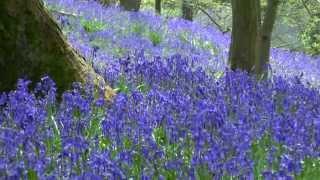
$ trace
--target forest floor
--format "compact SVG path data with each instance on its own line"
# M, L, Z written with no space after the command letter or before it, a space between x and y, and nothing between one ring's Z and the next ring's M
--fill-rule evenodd
M67 179L219 179L317 179L320 175L320 57L311 57L299 52L292 52L282 49L272 49L271 70L268 79L259 81L242 71L232 72L227 67L227 61L230 36L212 27L203 26L200 22L191 22L176 18L164 18L148 11L136 13L123 11L116 7L106 8L92 1L59 0L47 0L46 5L59 23L62 30L71 44L118 93L111 102L105 101L102 94L96 93L90 83L83 86L75 84L73 89L64 93L61 101L56 101L56 89L53 81L45 76L34 90L28 88L29 81L20 79L16 90L0 96L0 177L11 177Z

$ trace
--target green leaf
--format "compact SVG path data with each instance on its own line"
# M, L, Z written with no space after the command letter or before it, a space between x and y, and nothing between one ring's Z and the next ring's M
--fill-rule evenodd
M252 155L254 162L254 178L258 180L263 179L262 174L262 173L267 167L267 161L266 159L267 155L267 151L271 144L269 135L265 135L265 136L253 143L251 149L252 147Z
M157 144L157 145L161 146L165 146L168 142L168 141L165 130L164 128L160 126L160 127L155 128L153 131L153 137L155 141Z
M116 91L121 92L127 94L129 94L130 89L129 88L126 81L125 76L121 76L115 89Z
M107 26L104 22L96 20L90 20L82 19L81 22L81 24L84 28L86 32L91 33L100 31L104 30Z
M99 145L101 150L104 150L110 147L111 143L110 139L107 137L103 137L102 135L99 139Z
M123 145L125 149L131 149L132 145L133 145L131 140L127 137L126 136L123 140Z
M149 35L148 36L153 45L154 46L155 46L159 45L162 41L162 37L160 33L153 31L149 31Z
M133 23L132 28L131 26L131 31L136 34L142 36L142 34L143 34L145 30L145 26L143 24L139 23Z
M310 158L308 158L303 161L303 169L301 173L295 177L295 179L300 180L306 180L304 179L311 180L315 180L319 179L320 175L320 158L316 159Z
M28 180L38 180L38 178L37 174L33 169L29 169L27 174Z
M145 83L141 83L141 84L137 86L137 88L140 92L145 93L147 93L150 89L150 87L146 84Z

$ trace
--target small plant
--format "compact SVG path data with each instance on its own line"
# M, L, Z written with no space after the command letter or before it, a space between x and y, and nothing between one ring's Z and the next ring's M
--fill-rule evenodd
M141 36L142 36L145 31L145 26L143 24L139 23L133 23L132 28L131 26L131 31L135 34Z
M86 32L91 33L92 33L104 30L107 26L106 24L101 21L95 20L88 20L82 19L81 21L81 25L82 25Z
M143 82L137 86L137 88L140 92L145 93L147 93L150 89L150 87L145 83Z
M127 83L125 76L121 76L119 79L118 83L115 89L117 92L121 92L127 94L131 91L130 90Z
M160 35L161 34L155 31L149 31L149 35L148 36L153 45L154 46L155 46L159 45L162 41L162 36Z
M311 180L316 179L320 177L320 158L308 158L304 160L303 165L302 171L301 174L297 175L295 178L298 180L313 179Z
M252 145L252 157L254 161L254 175L255 179L259 179L257 180L263 179L263 178L262 174L265 169L266 171L267 165L267 158L268 148L270 147L271 143L270 136L268 135L263 136L260 140L256 140Z
M116 47L114 47L110 50L113 51L111 53L117 57L121 58L122 57L126 54L127 50L124 48L120 46Z

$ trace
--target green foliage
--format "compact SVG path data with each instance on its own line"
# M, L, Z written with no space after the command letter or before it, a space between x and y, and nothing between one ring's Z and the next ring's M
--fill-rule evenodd
M111 142L111 141L108 137L100 136L99 141L99 146L102 151L106 150L106 149L110 148Z
M45 140L45 143L46 151L50 156L54 157L58 155L61 152L62 148L62 142L60 134L60 131L56 121L55 120L56 115L55 114L55 110L56 110L53 106L49 106L47 111L48 113L47 124L49 129L52 129L53 133L53 136ZM54 170L57 162L52 161L50 165L46 168L46 171L49 173ZM34 178L34 172L29 170L28 175L28 179L30 179Z
M94 47L105 48L108 43L106 39L100 38L95 38L94 40L90 41L90 44Z
M46 140L46 148L48 153L52 155L56 155L56 154L60 153L61 149L62 142L61 140L60 131L56 121L55 120L55 109L52 107L48 107L48 114L47 123L49 127L49 128L53 130L53 134L54 136Z
M207 166L199 166L201 167L197 167L196 172L196 179L199 180L213 179L213 176L209 171Z
M172 143L168 138L167 134L168 132L161 126L157 126L159 127L154 128L152 135L153 138L156 143L159 147L164 153L164 159L162 159L158 162L156 163L161 163L182 158L183 160L184 166L182 167L186 168L191 166L191 162L194 150L194 144L193 142L190 134L187 134L186 137L182 138L179 139L178 142ZM167 169L157 169L159 170L159 174L161 174L167 179L176 179L177 177L177 172L173 170ZM198 172L201 177L202 177L204 172L200 171Z
M149 35L148 36L153 45L153 46L157 46L158 45L162 42L162 38L161 34L155 31L149 31Z
M93 112L94 116L92 117L90 122L88 128L86 128L86 137L91 139L97 137L101 137L102 135L102 131L100 125L103 118L105 114L105 113L104 109L100 108L97 108L93 110Z
M141 154L137 153L135 153L133 157L133 165L131 169L131 173L130 174L137 179L141 179L142 178L139 178L142 170L143 164L145 163L144 160L143 156Z
M168 142L165 130L164 128L160 126L160 127L155 128L153 131L153 137L158 146L165 146Z
M302 42L307 52L313 55L317 55L320 54L320 17L315 16L311 18L308 23L304 30L302 31L300 35L300 39Z
M112 50L112 54L113 54L118 57L123 57L124 55L125 53L126 55L127 50L125 48L121 47L113 47Z
M314 180L319 179L320 175L320 158L316 159L313 159L309 158L305 160L304 161L303 165L303 169L301 173L301 174L295 177L296 180Z
M124 76L121 76L119 79L118 83L115 89L116 91L121 92L127 94L128 94L130 90L127 84L126 80Z
M28 178L26 179L31 180L38 180L38 177L36 171L35 171L31 169L29 169L27 175Z
M141 84L137 86L137 88L140 92L145 93L147 93L150 89L150 85L149 87L146 83L142 82Z
M150 29L148 30L146 26L147 25L141 24L143 23L135 22L137 23L133 23L130 27L130 32L135 34L139 36L146 36L152 43L155 46L161 43L163 39L162 35L158 32L154 31Z
M130 29L132 30L130 31L137 35L142 36L144 33L146 28L145 25L142 24L138 22L136 23L134 23L132 24Z
M83 19L81 20L81 24L84 28L86 32L91 33L100 31L104 30L107 26L106 24L101 21L95 20L89 20L91 21Z
M262 174L263 170L266 170L267 166L267 162L266 158L268 150L270 146L271 142L270 136L266 135L261 139L256 141L256 142L252 144L252 154L254 162L254 175L255 179L260 180L262 180L263 179Z
M218 49L215 47L213 43L200 37L198 37L190 34L192 33L185 31L178 35L181 42L182 41L183 43L187 43L194 47L198 49L201 49L211 53L211 55L216 55L218 53Z
M216 47L213 44L213 43L206 40L202 40L201 38L193 38L193 41L192 39L191 44L195 47L205 50L209 52L213 55L215 55L219 52L216 51L218 51Z
M124 149L130 149L133 145L131 140L129 139L131 138L125 137L124 137L122 141L123 141L123 145Z
M181 41L185 43L189 42L189 37L188 39L189 35L189 32L185 31L181 32L178 36L180 40Z
M215 79L220 79L222 76L223 78L224 72L222 71L218 71L213 74Z

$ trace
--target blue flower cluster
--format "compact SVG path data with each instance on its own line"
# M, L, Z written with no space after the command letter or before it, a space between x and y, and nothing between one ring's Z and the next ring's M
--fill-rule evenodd
M77 49L91 62L97 70L102 71L107 68L110 61L116 61L120 58L141 50L145 50L145 55L151 58L155 56L169 57L177 53L185 57L196 60L198 65L216 71L224 71L227 66L228 52L231 38L229 33L223 33L214 27L210 26L206 26L201 22L191 22L178 18L166 18L149 11L144 11L137 13L127 12L115 7L107 8L103 7L97 2L93 0L86 1L72 0L46 0L47 6L52 10L56 18L61 25L70 42ZM301 76L303 84L310 83L314 87L320 87L320 56L312 57L300 52L293 52L284 49L274 48L271 51L271 58L270 62L271 68L271 74L287 78L291 78L297 76Z
M19 179L155 179L313 179L320 177L320 96L318 88L312 88L306 84L306 79L313 86L318 86L320 73L314 70L320 68L319 60L303 55L273 48L271 64L274 74L267 80L259 81L243 72L231 72L226 67L226 61L230 39L229 34L224 34L211 27L205 27L198 23L192 23L177 19L166 19L148 12L136 13L125 12L115 7L106 9L93 1L63 0L46 0L46 5L52 10L72 45L93 64L95 68L118 93L111 102L105 101L103 92L97 92L92 84L83 85L75 83L72 90L66 92L57 100L55 83L48 77L44 77L33 90L28 88L31 81L19 79L16 90L0 94L0 178Z
M318 177L320 165L320 96L317 90L305 87L297 78L289 81L277 76L270 80L260 82L242 72L208 73L201 68L194 66L192 62L178 55L163 59L159 58L147 59L141 53L118 61L119 72L112 71L114 80L110 79L111 84L119 90L112 103L106 101L89 85L82 87L75 83L73 90L64 93L61 102L56 100L54 83L46 76L32 92L28 88L29 81L19 80L17 89L7 94L2 94L0 100L0 177L8 177L71 178L98 178L125 179L129 178L148 179L156 178L165 179L218 179L235 177L249 179L263 177L268 179L279 178L291 179L302 177Z

